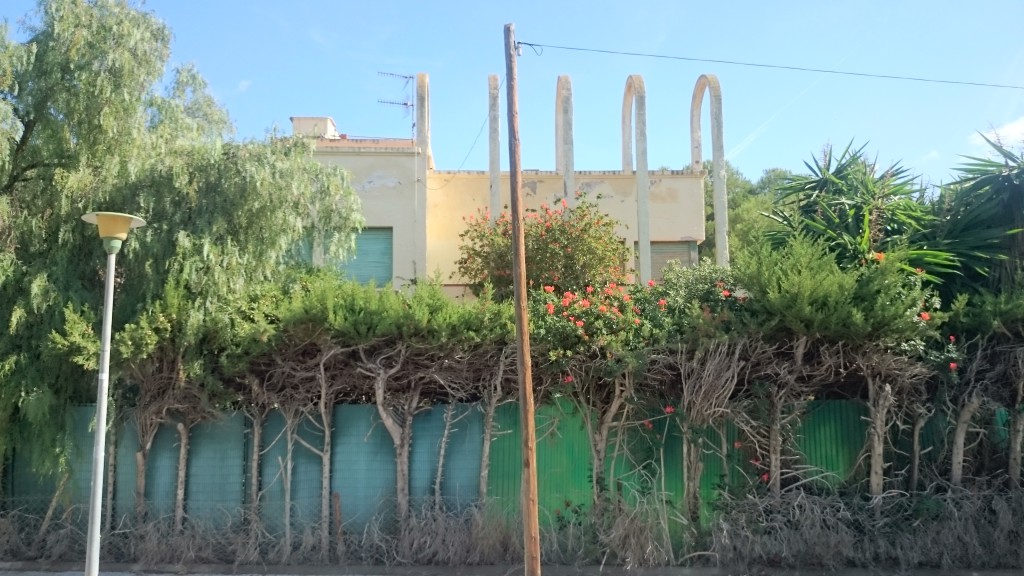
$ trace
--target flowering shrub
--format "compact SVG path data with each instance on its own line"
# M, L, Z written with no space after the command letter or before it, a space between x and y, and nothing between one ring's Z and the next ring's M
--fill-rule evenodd
M613 281L603 286L586 285L579 291L557 291L553 285L545 285L532 293L530 298L531 334L534 343L546 350L551 363L549 367L559 373L564 373L563 382L573 383L572 366L576 361L589 362L599 357L613 372L621 370L628 361L629 352L644 350L663 340L668 323L667 304L662 288L651 283L646 286L623 285ZM616 374L602 374L609 378Z
M560 294L567 290L579 290L589 284L600 285L625 280L624 265L632 253L615 230L619 223L600 211L595 202L578 192L576 205L570 208L564 199L553 207L542 203L540 210L527 210L524 215L524 232L526 255L526 274L529 287L550 286ZM457 262L458 275L478 294L487 283L493 287L495 299L506 299L512 297L512 232L510 214L503 212L495 218L486 210L481 210L477 215L466 217L467 227L460 235L460 257Z

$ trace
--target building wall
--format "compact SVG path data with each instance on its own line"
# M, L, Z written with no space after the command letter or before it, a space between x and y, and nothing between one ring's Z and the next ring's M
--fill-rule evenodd
M321 142L317 154L318 159L326 164L342 166L351 174L351 182L361 201L366 227L391 228L393 233L393 283L397 286L427 274L425 264L424 201L424 188L417 174L426 171L418 149L411 146L373 147L335 146Z

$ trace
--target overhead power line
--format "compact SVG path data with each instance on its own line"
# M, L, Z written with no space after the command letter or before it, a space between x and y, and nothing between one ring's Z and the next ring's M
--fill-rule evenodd
M637 57L709 63L816 73L908 81L1005 89L1024 90L1024 86L956 80L928 78L907 76L848 71L805 67L737 61L731 60L702 58L673 55L657 54L579 47L565 46L523 42L518 45L531 47L540 56L545 48L560 50Z

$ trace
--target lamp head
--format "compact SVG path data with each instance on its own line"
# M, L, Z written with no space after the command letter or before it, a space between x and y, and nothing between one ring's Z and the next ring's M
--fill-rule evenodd
M127 214L111 212L91 212L82 216L82 220L97 225L100 237L104 242L105 249L109 253L115 253L120 249L121 243L126 239L130 229L144 226L146 222L141 218Z

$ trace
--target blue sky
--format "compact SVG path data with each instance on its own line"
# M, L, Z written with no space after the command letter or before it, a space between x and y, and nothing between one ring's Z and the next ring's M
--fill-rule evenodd
M150 0L144 4L173 30L172 64L195 63L236 124L239 137L261 137L272 125L288 132L290 115L333 116L341 132L356 136L409 137L412 121L401 108L377 104L378 99L405 100L408 92L402 81L379 76L377 72L430 74L432 143L438 169L486 169L486 130L473 145L487 114L487 74L504 75L503 24L514 22L519 41L548 44L1004 84L1024 85L1024 46L1020 34L1024 3L1019 0L905 0L733 2L651 1L412 1ZM770 166L798 170L828 142L841 147L853 139L884 163L899 160L932 182L947 181L962 155L984 153L976 134L998 128L1006 142L1018 148L1024 140L1024 91L826 75L713 64L546 50L539 56L526 47L519 61L519 102L524 168L554 168L554 91L558 74L569 74L573 79L577 169L616 169L620 167L620 109L626 76L641 73L647 86L650 166L681 168L689 163L688 113L693 84L701 72L718 74L724 93L725 147L730 160L752 180ZM4 0L0 15L13 25L36 4L31 0ZM705 137L705 157L710 157L710 139Z

